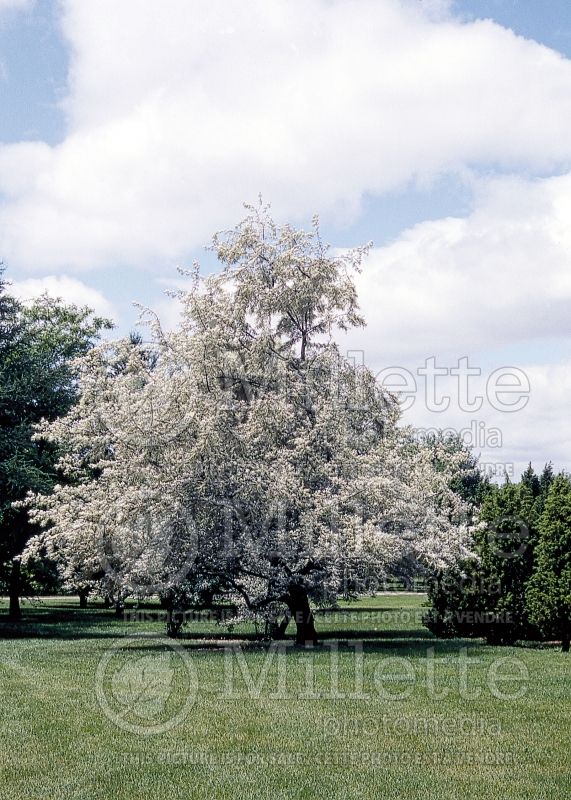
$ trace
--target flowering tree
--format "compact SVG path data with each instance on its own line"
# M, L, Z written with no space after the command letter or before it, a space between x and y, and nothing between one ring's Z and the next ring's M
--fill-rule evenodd
M143 594L205 591L229 594L245 613L267 614L282 610L296 621L298 642L316 641L311 602L331 602L345 580L358 588L358 578L365 570L382 572L404 555L441 567L465 553L466 506L450 486L456 458L443 448L441 459L415 441L410 430L398 426L398 404L379 387L370 371L356 368L343 359L333 338L335 332L362 324L352 278L368 248L333 256L320 239L317 220L309 233L274 224L266 207L247 207L248 215L234 230L215 236L213 246L223 269L203 279L195 268L189 290L180 294L184 313L178 330L165 334L158 320L152 318L154 357L132 341L101 345L81 360L81 399L66 417L46 426L37 434L67 447L60 467L75 480L50 496L36 496L32 517L45 528L38 542L65 563L70 575L80 568L116 592Z

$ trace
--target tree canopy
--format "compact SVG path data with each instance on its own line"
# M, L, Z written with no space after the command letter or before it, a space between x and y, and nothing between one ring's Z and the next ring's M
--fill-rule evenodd
M23 500L29 492L49 493L58 478L56 463L60 456L57 444L34 438L35 425L43 421L52 421L68 411L78 395L74 359L85 355L95 342L102 328L111 326L108 321L93 317L90 309L66 305L45 295L29 304L22 304L10 297L3 285L0 294L0 559L4 571L11 572L11 614L18 616L18 577L20 566L16 559L34 531L24 508L15 506L15 502Z
M546 636L554 636L561 639L563 651L569 651L571 634L571 481L568 475L561 474L556 477L549 492L539 527L539 540L536 550L536 569L527 586L527 600L531 617Z
M76 570L79 564L114 592L179 596L216 592L230 595L246 614L274 614L282 609L296 620L298 642L316 639L309 602L331 602L347 581L358 592L362 575L369 570L382 573L404 556L442 567L465 554L468 531L467 505L450 484L466 456L437 443L429 448L418 443L410 429L399 425L398 402L377 384L372 373L346 362L334 340L337 331L361 325L353 277L367 251L366 247L334 255L321 240L317 220L309 232L274 224L267 207L247 207L248 215L236 228L214 237L213 247L222 269L203 278L197 268L191 273L189 289L180 293L183 311L179 329L165 333L157 319L150 318L153 358L148 358L149 346L123 341L97 346L81 359L79 401L63 418L42 426L43 439L65 450L59 467L69 480L51 495L36 495L33 519L46 530L36 541Z

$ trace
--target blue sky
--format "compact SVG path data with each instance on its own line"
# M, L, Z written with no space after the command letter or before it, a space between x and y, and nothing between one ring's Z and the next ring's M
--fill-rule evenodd
M134 327L137 316L132 300L154 306L169 324L176 324L176 308L162 293L177 282L176 267L199 257L208 270L216 267L201 249L213 231L239 221L242 200L253 200L261 190L279 217L303 225L318 211L325 238L338 248L373 240L375 246L358 285L369 328L346 342L377 370L397 364L413 373L430 355L449 367L466 355L486 375L508 364L524 371L531 383L529 404L521 413L503 415L486 403L476 419L453 403L445 419L426 408L421 399L404 417L413 424L464 427L474 421L503 430L503 448L480 447L483 459L517 472L528 459L571 467L571 424L567 418L570 371L571 242L565 224L571 211L571 3L567 0L354 0L255 0L246 8L229 0L132 0L86 3L82 0L0 0L0 253L15 291L25 298L46 290L112 315L121 334Z

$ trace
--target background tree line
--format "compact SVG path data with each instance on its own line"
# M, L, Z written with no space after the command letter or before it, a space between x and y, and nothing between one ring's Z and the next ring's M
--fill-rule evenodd
M431 607L424 622L432 632L441 637L469 636L484 637L491 644L511 644L518 640L561 640L563 651L569 651L571 627L571 477L565 473L555 475L549 463L538 477L530 464L517 484L507 481L502 487L481 479L479 489L479 525L474 534L474 556L459 563L452 569L438 572L429 582L428 594Z

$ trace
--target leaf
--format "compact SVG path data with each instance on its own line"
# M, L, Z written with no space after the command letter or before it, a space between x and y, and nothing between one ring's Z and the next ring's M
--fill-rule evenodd
M112 692L116 701L126 708L125 710L145 719L151 719L160 716L171 693L174 670L171 665L172 653L165 653L158 655L143 656L134 661L130 661L114 674L112 680Z

